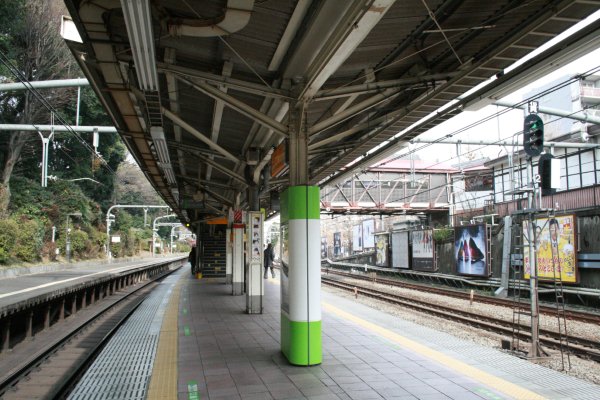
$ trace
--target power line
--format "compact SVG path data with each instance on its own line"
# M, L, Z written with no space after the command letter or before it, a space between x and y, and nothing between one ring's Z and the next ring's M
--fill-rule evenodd
M54 115L61 123L67 127L68 131L74 135L92 155L96 156L96 151L74 130L70 126L70 125L54 107L40 93L37 89L33 87L29 81L0 49L0 60L7 68L47 110L54 114ZM108 165L107 161L100 157L102 164L110 173L115 174L115 171Z
M458 129L451 133L437 139L433 143L429 143L405 153L386 160L375 165L376 166L381 166L415 152L421 150L455 136L470 129L478 126L512 110L505 107L505 109L492 114ZM579 80L600 71L600 66L597 66L583 73L574 76L551 87L520 102L515 104L515 106L520 106L525 105L532 101L554 92ZM574 112L568 115L577 114Z

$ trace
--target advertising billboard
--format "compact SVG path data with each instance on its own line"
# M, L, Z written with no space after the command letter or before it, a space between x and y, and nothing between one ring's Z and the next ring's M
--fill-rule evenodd
M363 241L362 228L362 223L361 225L357 225L353 226L353 237L352 235L353 243L352 241L353 246L352 249L354 252L363 250L363 246L362 239Z
M322 259L326 259L328 255L327 243L327 239L326 237L322 237L321 240L321 257Z
M375 247L375 239L374 237L375 221L372 219L362 221L363 243L363 248L366 249Z
M484 224L474 225L455 227L454 234L455 245L454 248L454 254L456 262L456 273L464 275L488 276L490 268L487 250L487 232L485 223Z
M375 235L375 239L376 247L375 245L376 257L376 266L384 267L388 267L388 246L389 236L387 232L385 233L380 233Z
M417 230L411 232L412 252L412 267L414 270L427 271L435 271L434 252L433 229L427 229L425 230Z
M540 280L550 280L559 279L563 282L568 283L574 283L578 282L578 277L576 265L576 258L575 215L565 215L548 218L539 218L534 221L534 232L537 244L536 259L537 275ZM528 280L530 277L529 242L527 233L528 229L528 221L524 221L523 227L524 247L524 277Z
M409 235L408 231L399 231L397 232L392 232L392 263L391 267L395 268L399 268L408 269L410 265L409 264Z
M339 257L342 255L341 248L341 232L335 232L333 235L333 253L334 257Z

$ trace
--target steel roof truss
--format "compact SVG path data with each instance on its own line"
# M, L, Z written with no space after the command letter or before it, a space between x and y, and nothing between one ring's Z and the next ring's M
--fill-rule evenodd
M253 120L274 130L274 132L279 134L284 137L288 137L287 127L274 119L264 114L241 101L217 89L210 85L203 82L197 82L195 83L184 78L179 77L179 80L186 83L197 90L213 98L214 99L223 101L226 105Z
M224 76L205 72L190 68L157 62L158 71L165 73L171 73L179 77L185 77L194 82L208 82L215 85L219 85L230 89L234 89L243 92L268 97L274 98L291 99L290 95L287 91L264 86L264 85Z

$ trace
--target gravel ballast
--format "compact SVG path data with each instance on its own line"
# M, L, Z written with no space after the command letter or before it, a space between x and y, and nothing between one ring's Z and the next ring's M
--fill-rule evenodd
M406 320L451 334L461 339L470 341L501 350L501 340L510 338L483 330L411 310L403 309L392 304L365 296L359 296L356 300L353 293L333 288L323 284L323 290L334 293L346 298L351 298L360 303ZM360 281L360 286L368 285L375 289L397 294L408 295L416 299L430 302L461 310L480 313L484 315L509 320L513 319L513 312L510 308L474 302L470 304L468 300L454 298L426 292L369 282ZM569 370L566 353L562 358L559 351L544 349L550 356L534 361L538 364L596 384L600 384L600 364L571 355L570 360L571 366ZM600 328L596 325L568 320L567 325L567 330L570 334L593 340L600 341ZM552 330L557 330L558 322L556 317L541 315L540 320L540 328ZM529 344L521 341L521 347L524 348ZM339 279L347 282L347 279ZM565 366L563 371L563 361Z

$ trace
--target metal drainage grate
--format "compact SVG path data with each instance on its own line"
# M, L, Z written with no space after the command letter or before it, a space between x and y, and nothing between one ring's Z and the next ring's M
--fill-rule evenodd
M147 390L151 375L163 318L174 285L181 276L179 271L164 279L122 326L118 330L104 349L85 374L68 398L73 400L138 399L142 400L146 398Z

